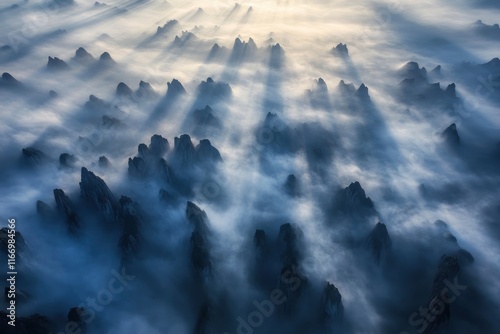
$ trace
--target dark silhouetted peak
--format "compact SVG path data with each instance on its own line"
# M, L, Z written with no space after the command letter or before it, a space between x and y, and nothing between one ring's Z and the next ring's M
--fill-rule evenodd
M117 96L130 97L132 96L132 91L130 87L124 83L122 82L120 82L117 86L116 90L116 94Z
M195 204L188 200L186 208L186 216L188 221L194 228L194 230L199 232L204 235L207 233L208 225L208 218L205 212Z
M139 157L143 158L145 159L150 157L151 153L148 147L148 146L143 143L142 143L138 145L138 153Z
M436 226L442 229L446 229L447 231L448 227L448 224L445 222L441 220L436 220L434 223Z
M198 109L194 110L193 115L193 120L195 124L200 126L203 127L213 127L217 128L221 126L221 123L219 119L215 116L214 117L213 111L211 107L207 105L204 109Z
M5 71L2 75L2 82L8 84L15 84L19 83L10 73L6 72Z
M235 49L240 48L243 44L243 43L240 38L236 38L234 43L233 45L233 49Z
M405 79L400 83L399 90L400 99L405 103L425 105L425 106L434 108L438 106L445 108L454 108L454 105L459 102L455 91L455 85L451 84L447 89L441 89L441 86L439 82L429 83L425 68L419 68L417 63L411 62L401 69L401 74ZM441 76L440 72L440 67L438 67L430 73L430 77L433 79L439 79Z
M326 282L325 288L323 293L321 307L321 321L328 331L333 331L337 325L343 321L344 313L344 309L341 295L339 291L335 286L336 285Z
M300 144L299 139L296 135L296 131L293 130L275 113L268 112L261 128L256 133L257 140L259 144L263 145L267 148L280 153L287 153L296 151Z
M284 129L286 126L282 119L275 113L268 112L264 121L264 126L270 129L274 132L278 132L280 129Z
M128 175L134 178L143 179L147 177L149 175L147 166L143 158L139 157L135 157L133 158L129 158L128 163Z
M176 19L168 21L163 27L158 26L156 34L157 35L169 32L171 30L179 24L179 23Z
M252 40L254 39L250 37L247 43L247 48L253 49L257 49L257 46L254 40Z
M50 98L56 98L58 97L58 93L56 91L52 90L50 90L49 93Z
M448 232L444 233L444 238L448 241L452 242L453 243L457 243L457 239L456 238L451 232L447 231Z
M106 156L100 156L98 162L98 166L101 168L106 169L112 166L110 162Z
M344 80L341 80L337 86L339 91L342 95L346 95L346 96L354 94L356 91L355 87L352 83L348 84L346 84Z
M213 268L212 260L208 248L207 241L203 234L197 231L192 232L190 241L191 245L191 262L197 275L203 279L207 279L212 276Z
M411 72L420 72L420 67L418 63L413 61L406 63L401 69L402 71Z
M445 91L446 94L451 98L456 98L456 85L453 83L452 83L448 85Z
M118 118L112 117L105 115L104 115L101 120L102 120L102 124L103 128L108 129L118 129L125 126Z
M327 87L326 83L323 78L319 78L317 81L317 83L318 87L325 88Z
M70 167L70 168L74 167L77 161L76 157L68 153L62 153L59 157L59 161L61 166L64 167Z
M343 189L337 194L336 205L336 209L342 212L355 214L356 213L366 213L367 209L369 211L374 210L374 205L371 199L367 197L365 192L358 181L352 183L347 187Z
M174 46L178 46L179 47L185 45L189 42L195 40L196 40L197 37L192 32L186 31L182 31L182 32L181 36L175 36L173 43Z
M44 219L48 220L54 217L54 212L50 206L44 202L39 200L38 200L36 204L36 209L38 214Z
M306 93L308 95L311 105L315 108L330 110L331 106L330 98L327 85L323 78L318 78L320 79L315 80L316 85L311 90L307 90Z
M249 38L248 42L242 42L240 38L236 38L232 48L230 60L234 62L238 62L248 60L253 60L256 55L258 49L253 39Z
M232 93L232 90L228 83L220 82L215 82L212 78L208 77L206 81L202 81L197 88L198 93L203 95L207 97L218 98L223 99L231 97Z
M152 86L148 83L141 80L139 84L139 88L147 89L148 90L152 90Z
M437 286L444 285L446 280L453 282L454 278L459 274L460 268L459 263L457 258L452 256L443 256L440 260L436 274L433 283L433 287ZM434 290L433 288L433 292L439 292Z
M283 64L285 57L285 52L284 50L279 43L276 44L271 46L271 50L270 59L269 65L274 68L280 68Z
M54 189L53 191L56 204L59 212L65 216L67 226L70 233L76 233L80 226L79 220L78 216L75 211L72 203L68 196L65 194L63 190L59 189Z
M180 82L176 79L173 79L171 82L167 83L167 96L173 96L182 95L186 93L186 92L184 88Z
M500 26L497 24L490 25L486 24L480 20L479 20L474 23L474 28L476 32L484 37L495 39L496 39L500 38Z
M443 256L440 261L435 278L434 277L433 287L436 286L444 285L446 280L453 281L458 274L460 270L459 262L457 258L452 256ZM433 292L438 292L440 291L435 291L433 288Z
M402 67L399 71L400 75L405 78L412 79L414 79L420 82L422 81L426 81L427 79L427 72L425 68L420 68L418 64L418 63L411 61L413 62L409 62Z
M151 155L151 153L148 147L148 146L143 143L142 143L138 145L138 156L146 161L146 160L150 159Z
M168 140L160 135L156 134L154 134L151 138L150 142L149 149L151 153L152 154L157 157L161 157L165 155L168 151L170 147Z
M103 111L111 108L111 105L105 101L99 98L94 95L90 95L89 98L89 100L85 103L85 107L88 108L92 109L99 110Z
M303 248L303 232L298 226L294 224L287 223L280 226L279 238L283 247L283 251L281 255L282 262L285 266L290 264L297 265L301 257Z
M332 53L336 55L343 56L347 56L348 54L348 49L346 44L339 43L337 46L332 49Z
M494 75L498 75L499 72L500 74L500 59L498 58L493 58L492 60L484 64L477 65L477 69L481 70L482 74L486 74L489 76L493 74Z
M437 65L430 73L430 74L439 76L440 74L441 76L441 67L442 69L441 65Z
M438 238L435 242L440 244L440 246L446 247L446 251L449 255L454 256L458 259L460 265L464 264L465 265L471 264L474 262L474 258L471 253L464 249L460 247L457 238L451 233L447 224L440 220L434 221L435 232Z
M77 61L83 63L89 63L94 61L94 57L89 53L82 47L81 47L76 50L74 58Z
M455 123L452 123L449 127L444 130L441 135L445 142L449 145L453 147L459 146L461 142L459 134Z
M56 57L51 57L49 56L48 58L47 69L52 70L65 70L69 68L69 66L62 60Z
M111 56L108 52L105 52L101 54L100 59L102 61L106 61L113 60Z
M212 163L221 162L222 160L221 156L218 150L214 147L213 147L208 139L202 139L196 147L195 149L196 151L196 157L199 162L204 164L205 163Z
M388 251L392 247L392 242L387 230L386 225L382 223L378 222L373 229L366 240L366 244L368 248L371 252L375 258L378 263L383 255L383 253Z
M117 219L117 203L114 196L104 181L100 177L96 176L93 172L89 171L84 167L81 168L81 180L80 184L81 196L97 209L98 209L108 222L115 222Z
M140 232L142 220L138 204L130 198L122 195L119 201L120 207L120 213L122 218L123 226L122 236L120 238L118 245L121 251L122 259L122 263L130 262L132 258L136 255L139 249L140 239Z
M135 93L136 96L139 97L153 97L157 96L156 92L155 91L151 85L148 82L140 81L139 86Z
M32 147L27 147L23 149L22 148L22 153L23 159L27 164L28 165L33 167L40 166L47 162L48 162L49 158L41 151Z
M271 49L272 53L280 53L278 54L284 53L284 50L282 46L278 43L277 43L273 45L272 44Z
M192 166L196 159L196 150L193 144L189 135L184 134L179 137L174 137L174 149L173 151L174 157L181 165L188 166Z
M295 175L294 174L289 174L285 183L285 188L287 192L290 196L299 196L300 194L300 186L298 181Z
M496 57L491 60L491 61L486 64L487 65L491 67L500 67L500 59Z
M370 97L368 91L368 87L367 87L362 83L356 92L356 95L362 100L370 100Z
M209 58L213 58L213 57L217 56L221 49L221 47L216 43L212 46L209 56Z
M186 208L186 216L189 222L194 228L194 230L191 236L191 261L198 276L205 279L210 277L212 273L212 261L209 252L207 242L207 236L208 230L207 221L208 219L206 213L193 203L188 200Z
M160 158L158 163L160 175L163 181L172 186L175 182L174 174L172 169L168 164L165 159L161 158Z
M436 303L436 300L441 300L444 291L449 291L449 286L454 283L459 273L460 269L459 263L457 258L453 256L443 256L441 259L435 276L433 282L430 295L428 301L425 306L431 312L435 315L434 320L424 329L423 333L428 334L435 333L437 329L441 327L444 324L448 322L451 316L451 310L450 303Z
M6 72L4 72L0 80L0 90L1 88L14 89L18 89L23 88L23 87L22 83L17 80L10 74Z
M116 64L116 63L108 52L103 52L105 53L102 53L99 59L99 62L102 64L107 65L111 65Z

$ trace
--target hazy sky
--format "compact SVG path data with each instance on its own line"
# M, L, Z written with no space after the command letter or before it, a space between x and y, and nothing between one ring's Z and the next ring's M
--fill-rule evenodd
M231 320L251 309L253 299L266 294L247 277L254 229L264 229L271 241L277 239L280 224L296 223L304 233L307 270L312 285L325 281L333 282L342 295L347 333L413 333L407 318L426 301L441 254L449 252L442 235L451 232L476 261L463 274L473 292L453 304L449 333L488 332L499 304L499 234L500 137L499 90L500 66L476 67L499 56L500 31L486 35L473 24L479 19L488 25L499 24L499 7L487 1L278 1L209 2L148 0L107 2L99 7L89 0L63 6L64 1L4 1L0 6L0 46L9 45L0 52L0 73L8 72L24 86L18 89L1 80L0 171L2 226L13 216L32 251L27 277L41 277L36 283L24 283L34 298L20 313L44 313L56 321L64 321L68 309L101 289L119 263L116 247L118 232L101 230L94 216L85 212L79 193L80 167L86 167L104 179L117 198L125 194L138 202L148 217L143 234L147 250L141 259L145 273L130 290L104 309L99 323L90 323L104 333L190 333L199 311L196 292L181 287L184 277L189 277L189 229L185 220L185 200L192 200L207 212L213 236L212 255L219 274L210 287L234 305ZM167 208L158 201L159 180L130 180L127 160L137 155L137 145L149 142L152 134L161 134L174 147L174 138L189 132L194 144L207 137L224 159L209 180L197 175L194 194ZM52 195L53 188L63 188L82 213L83 236L75 243L61 226L43 224L35 211L37 199L56 207ZM458 99L450 106L425 93L411 101L400 98L401 67L412 60L427 69L427 83L439 82L442 89L455 82ZM360 225L329 215L338 191L357 180L375 204L376 213ZM393 242L394 262L378 268L347 240L350 234L362 240L379 220L385 224ZM209 104L222 126L204 134L192 134L193 110ZM119 81L136 91L141 80L149 83L159 96L129 99L115 96ZM20 166L22 148L33 147L47 154L49 162L34 169ZM345 96L336 88L340 81L367 86L371 103ZM462 143L458 149L447 148L440 133L455 122ZM208 93L199 92L198 85L210 77L217 83L229 83L231 96L217 96L220 86ZM293 199L282 189L288 175L294 173L302 187L302 196ZM247 43L251 37L258 48L242 57L231 56L236 37ZM302 147L294 152L277 153L284 129L291 129L291 141ZM188 93L175 99L165 97L167 84L177 78ZM79 46L85 48L96 60L85 66L72 59ZM282 119L269 128L270 140L263 138L262 127L269 111ZM73 169L59 167L59 154L67 152L78 158ZM119 119L125 127L110 130L100 124L103 114ZM111 104L103 110L84 107L91 94ZM63 59L70 68L53 71L47 69L48 56ZM268 333L287 322L273 317L255 332ZM350 54L344 58L331 52L338 43L346 43ZM99 65L97 58L108 51L116 65ZM111 169L100 169L96 163L103 154L113 163ZM42 292L55 282L63 288L47 296ZM323 78L329 90L321 96L317 79ZM209 57L214 43L224 48L214 58ZM179 21L167 31L156 31L172 20ZM436 228L436 219L449 224L445 231ZM475 301L480 311L464 316ZM216 186L216 195L207 194L207 184ZM132 299L139 305L153 308L137 311ZM280 43L282 56L271 48ZM58 93L58 98L49 98L50 89ZM440 73L429 73L440 64Z

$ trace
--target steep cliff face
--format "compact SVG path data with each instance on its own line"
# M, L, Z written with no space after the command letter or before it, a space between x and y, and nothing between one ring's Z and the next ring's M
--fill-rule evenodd
M370 214L375 212L374 204L371 198L367 197L365 192L358 181L352 183L347 187L339 191L336 196L334 204L334 209L341 213L353 215L361 215Z
M460 266L456 257L450 256L443 256L440 261L432 284L430 296L426 305L431 313L434 315L432 320L424 330L423 333L427 334L434 333L449 322L451 315L451 307L450 303L442 300L444 292L452 293L449 288L450 284L454 284L455 279L457 278L460 271Z
M320 320L322 324L326 329L326 333L335 333L337 329L342 322L344 317L344 307L342 301L342 297L339 291L335 285L329 282L326 283L322 297L321 306Z
M210 252L209 231L207 214L195 204L189 201L188 200L186 207L186 217L193 230L190 240L191 250L191 263L197 276L204 281L206 281L212 278L214 269L212 259Z
M130 198L126 196L121 196L119 203L120 220L122 225L122 232L118 244L121 254L121 266L126 267L131 264L133 259L135 258L139 251L141 246L141 239L142 239L140 231L144 224L140 209L136 203Z
M77 233L80 227L80 220L76 212L73 204L69 198L64 192L63 190L59 189L53 189L54 196L58 211L64 215L67 226L70 233L75 234ZM42 210L46 210L45 208Z
M376 262L380 262L380 260L390 252L392 245L392 241L390 237L385 224L378 222L368 236L365 242L366 246L373 256Z
M81 196L92 206L103 215L104 219L109 223L116 223L118 219L118 204L113 194L104 181L86 168L82 166L81 173L81 180L80 184Z

